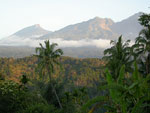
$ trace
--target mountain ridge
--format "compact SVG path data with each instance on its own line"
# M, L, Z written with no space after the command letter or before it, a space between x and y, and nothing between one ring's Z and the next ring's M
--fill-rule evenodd
M138 22L138 17L143 13L139 12L119 22L114 22L112 19L108 18L104 18L96 17L92 19L87 20L89 21L84 21L76 24L70 25L67 26L50 34L47 34L39 38L40 39L51 39L60 38L66 40L73 40L90 39L108 39L112 40L116 39L119 35L123 35L126 39L129 39L134 40L134 39L138 34L139 32L142 28L140 24Z
M35 37L34 31L32 35L32 33L30 32L26 34L31 34L27 36L23 35L19 35L23 33L17 33L21 31L19 31L10 36L0 40L0 56L5 57L22 57L31 55L35 52L34 47L38 47L41 42L43 45L43 41L49 39L51 43L58 43L59 47L60 48L64 51L64 55L67 56L84 58L88 57L92 57L101 58L103 55L103 50L110 46L109 44L110 40L116 40L122 33L123 35L124 40L129 39L133 41L138 35L139 32L142 28L138 22L138 18L141 14L142 13L137 13L119 22L114 22L112 19L108 18L103 18L97 17L87 20L89 21L84 21L79 23L70 25L63 28L54 32L47 32L41 36ZM26 30L28 31L32 31L39 29L41 29L40 25L37 24L33 25L23 29L25 29L30 28L31 26L32 30Z
M121 20L123 21L117 22L111 26L111 28L113 31L114 32L115 32L122 35L128 39L129 39L133 40L138 34L143 27L139 24L138 19L141 14L142 16L142 12L138 12L140 13L135 13L135 14L128 17L128 18Z
M113 20L106 18L102 18L96 17L87 21L83 21L83 22L67 26L50 34L47 34L39 38L40 39L48 39L61 38L67 40L72 40L89 39L99 39L99 37L102 37L104 39L114 39L111 37L115 37L116 35L117 34L113 34L111 30L110 30L108 26L112 25L113 24Z
M114 22L112 19L108 18L103 18L97 17L75 24L69 25L63 28L53 32L44 29L38 24L36 24L22 29L10 36L0 40L0 45L11 45L16 46L14 45L27 46L37 46L40 41L47 40L52 40L52 41L57 43L57 41L59 41L58 45L59 44L64 41L65 41L65 44L70 42L77 43L77 41L85 42L85 43L89 42L88 43L92 40L94 40L94 42L98 40L116 40L122 34L125 40L128 39L134 40L136 36L138 36L139 31L142 29L142 28L138 22L138 17L143 13L139 12L119 22ZM84 42L83 44L79 44L84 46ZM35 42L36 42L36 44L32 43Z

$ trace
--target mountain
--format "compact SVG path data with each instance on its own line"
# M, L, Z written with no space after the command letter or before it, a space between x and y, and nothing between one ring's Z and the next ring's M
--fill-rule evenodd
M142 13L140 12L138 13L137 13L131 16L130 17L119 22L117 22L111 26L110 25L110 29L112 29L112 31L118 34L121 34L128 39L134 40L135 38L135 36L136 38L138 34L142 28L143 27L139 24L138 19L141 14L142 16Z
M0 45L4 45L15 46L30 46L34 45L35 47L35 43L32 41L34 41L38 38L46 34L51 33L51 31L46 30L41 27L40 26L39 24L35 24L35 25L30 26L20 30L17 32L11 35L0 40Z
M46 34L51 33L51 31L46 30L42 28L39 24L35 24L35 25L30 26L23 29L13 34L13 36L24 37L24 38L29 37L33 37L34 38L42 36Z
M129 39L134 40L136 36L137 36L139 32L142 28L138 21L139 16L142 14L141 12L139 13L137 13L124 20L115 23L114 21L108 18L102 18L96 17L87 21L82 22L77 24L67 26L61 29L50 34L47 34L39 38L42 39L55 39L59 38L65 40L75 40L92 39L105 39L112 40L116 39L119 35L122 35L126 38L124 39Z
M77 43L79 42L74 42L72 41L79 41L84 43L82 44L76 44L84 46L84 44L86 44L85 46L90 45L89 43L93 41L110 40L114 40L118 38L122 34L125 39L129 39L134 40L137 36L139 32L142 28L140 24L138 22L138 17L142 14L141 12L133 15L128 18L123 20L119 22L114 22L112 19L108 18L102 18L96 17L87 21L82 22L80 23L67 26L59 30L54 32L50 32L50 31L44 29L38 24L31 26L25 28L17 32L12 35L1 40L0 41L0 45L7 45L16 46L14 45L21 46L36 46L43 40L49 39L52 41L50 42L55 42L61 45L63 44L68 47L66 44L73 45L75 44L70 44L73 42L73 43Z
M92 39L114 39L117 35L116 33L112 32L112 29L111 31L110 26L114 24L113 20L112 20L108 18L102 18L96 17L87 21L84 21L84 22L72 25L70 25L61 29L50 34L47 34L39 38L42 39L53 39L60 38L66 40L75 40Z
M139 32L142 28L138 21L139 16L143 13L140 12L133 15L119 22L114 22L112 19L108 18L102 18L96 17L87 21L67 26L57 31L53 32L48 31L44 29L38 24L31 26L25 28L13 34L12 35L1 40L0 41L1 48L0 49L3 52L0 52L1 56L11 56L20 57L28 55L30 55L35 52L33 47L35 47L39 46L39 43L43 43L44 40L49 39L51 43L56 42L54 43L58 43L59 47L63 49L65 54L63 55L78 57L101 57L103 54L103 50L109 47L110 47L110 40L116 40L121 34L125 40L128 39L132 40L132 41L137 37ZM13 48L12 47L12 46L18 46ZM11 47L6 47L6 46L10 46ZM26 47L30 47L32 48L28 48Z

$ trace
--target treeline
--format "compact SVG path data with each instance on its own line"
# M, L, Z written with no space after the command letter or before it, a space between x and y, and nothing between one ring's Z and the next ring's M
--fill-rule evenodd
M103 77L103 69L105 64L103 60L95 58L91 58L83 59L67 57L62 57L58 59L58 63L59 61L61 65L61 68L55 70L54 75L56 79L62 79L67 81L68 83L73 84L77 86L93 86L93 83L96 83L95 84L100 81L101 77ZM32 56L33 57L17 58L19 59L9 58L0 58L0 76L5 78L6 79L12 80L18 82L20 79L22 75L26 75L29 79L33 80L34 79L40 79L39 76L40 76L37 68L38 60L36 57Z

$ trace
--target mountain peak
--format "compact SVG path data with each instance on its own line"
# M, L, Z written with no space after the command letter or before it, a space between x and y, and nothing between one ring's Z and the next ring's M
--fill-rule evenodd
M104 23L108 25L112 25L114 22L112 19L108 18L101 18L97 16L92 19L88 21L92 21L100 23Z
M38 27L42 28L41 27L40 24L36 24L32 26L39 28Z
M21 37L28 37L39 36L44 35L50 32L50 31L44 29L39 25L41 24L37 24L30 26L20 30L20 31L17 32L13 34L13 35Z
M109 28L109 26L110 26L115 23L114 22L113 20L109 18L104 18L96 17L94 18L89 20L88 22L90 26L93 26L99 28L103 28L101 29L111 31Z
M97 20L101 19L101 18L97 16L93 18L93 20Z
M139 16L143 14L145 12L139 12L134 14L135 15L139 15Z

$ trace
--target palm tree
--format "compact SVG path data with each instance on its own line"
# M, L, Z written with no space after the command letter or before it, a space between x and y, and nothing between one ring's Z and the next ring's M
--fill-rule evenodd
M49 77L49 82L50 80L51 86L52 88L57 100L60 107L61 109L62 107L60 100L58 96L55 88L52 82L52 75L54 72L54 66L55 64L59 65L59 62L57 60L63 53L64 52L60 49L56 49L54 48L58 45L55 43L50 44L49 40L46 41L45 42L45 47L43 47L43 46L40 42L40 47L37 47L36 49L36 53L39 55L35 55L39 58L38 68L39 67L41 72L43 71L47 73Z
M108 67L112 74L115 80L119 74L120 68L121 68L123 64L124 65L126 66L125 70L127 71L125 72L130 72L131 70L131 65L133 61L131 59L131 47L130 49L129 44L130 40L128 40L124 43L123 44L122 37L122 36L119 37L117 43L116 41L112 41L109 43L113 45L112 47L105 50L104 53L105 56L102 58L106 59L107 63L106 67L107 66Z
M134 49L134 51L137 55L138 56L142 57L145 56L146 56L145 60L146 74L149 74L150 72L150 15L146 14L143 14L139 19L139 20L142 26L143 24L144 28L144 29L141 30L138 37L136 38L135 45L133 45ZM144 59L143 57L142 59Z

